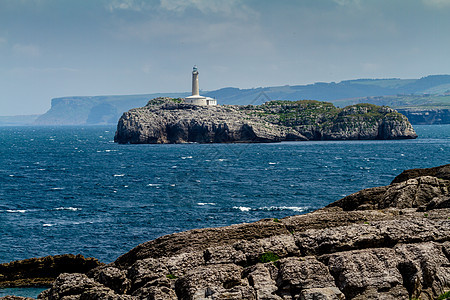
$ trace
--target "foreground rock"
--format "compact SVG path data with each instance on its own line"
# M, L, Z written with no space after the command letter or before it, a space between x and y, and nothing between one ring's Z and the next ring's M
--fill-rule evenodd
M434 299L450 290L450 164L437 168L406 171L397 177L391 185L360 191L312 213L280 219L267 219L249 224L242 224L219 228L198 229L170 235L142 244L117 259L114 263L96 268L87 274L61 274L51 288L40 295L41 299L288 299Z
M225 106L202 106L183 103L181 99L161 98L152 99L145 107L133 109L123 114L118 123L115 139L117 143L179 143L196 142L201 143L268 142L315 140L399 139L418 137L406 117L392 109L368 104L358 104L340 109L327 102L311 101L271 101L259 106L248 105L244 106L229 105Z
M49 256L40 258L34 258L8 263L0 264L0 288L11 287L49 286L52 284L59 274L64 273L85 273L96 267L103 265L97 259L91 258L85 258L81 255L73 255L68 254L64 255Z

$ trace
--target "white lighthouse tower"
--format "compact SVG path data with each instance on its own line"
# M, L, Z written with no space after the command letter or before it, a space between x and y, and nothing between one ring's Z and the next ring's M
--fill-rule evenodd
M217 100L209 97L200 96L199 93L199 83L198 76L199 72L198 71L197 66L194 65L192 73L192 95L188 97L185 98L185 103L189 103L199 105L217 105Z

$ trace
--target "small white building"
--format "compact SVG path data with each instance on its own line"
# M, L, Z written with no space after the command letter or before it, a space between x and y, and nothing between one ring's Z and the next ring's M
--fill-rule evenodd
M192 78L192 96L186 97L185 99L185 103L187 103L199 105L217 105L217 101L216 99L199 95L199 85L198 74L199 74L198 70L196 66L193 67Z

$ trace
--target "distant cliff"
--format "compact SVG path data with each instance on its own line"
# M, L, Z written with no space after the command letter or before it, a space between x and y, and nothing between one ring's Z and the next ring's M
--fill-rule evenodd
M443 109L435 108L423 108L417 107L415 108L406 108L398 109L398 111L406 116L412 124L423 125L433 125L446 124L450 124L450 108L441 108Z
M354 105L343 108L336 108L332 103L307 100L299 101L271 101L261 105L238 106L234 105L220 106L200 106L183 103L181 99L157 98L150 101L144 107L133 109L123 114L119 120L115 137L115 141L119 143L186 143L190 142L207 143L250 142L270 142L312 140L404 139L418 137L406 117L387 107L381 107L369 104L362 104Z
M359 103L370 103L378 105L385 105L396 109L401 107L420 106L426 105L425 109L431 105L445 105L450 109L450 75L434 75L416 79L401 79L397 78L383 79L361 79L327 83L321 82L305 85L263 87L248 89L242 89L229 87L211 91L202 91L203 95L217 99L220 104L234 104L238 105L259 104L274 99L294 100L299 99L318 99L331 102L337 106L342 107ZM52 99L51 109L37 119L33 124L37 125L81 125L116 124L122 113L127 110L145 105L149 99L166 96L175 97L187 97L187 93L168 93L164 94L130 95L102 96L83 96L58 98ZM410 121L414 124L414 118Z
M133 107L138 107L146 104L150 98L165 96L167 94L146 94L142 95L125 95L103 96L93 96L65 97L51 99L51 109L36 119L33 124L36 125L93 125L116 124L122 113ZM172 97L178 93L171 93ZM186 95L181 93L180 96Z

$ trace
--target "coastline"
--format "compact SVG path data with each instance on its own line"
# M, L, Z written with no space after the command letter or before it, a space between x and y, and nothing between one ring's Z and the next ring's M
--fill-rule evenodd
M108 265L94 269L86 274L61 274L50 289L42 294L40 299L56 299L62 292L61 287L65 286L65 293L103 298L107 296L111 299L138 299L145 296L160 299L197 299L201 296L207 299L223 296L245 299L255 299L264 295L270 299L291 299L288 297L329 297L324 299L334 299L345 296L345 299L365 299L382 294L388 299L407 299L411 297L422 299L433 299L450 289L449 255L450 251L450 196L450 164L436 168L405 171L395 179L391 185L363 190L335 202L323 208L307 214L277 219L265 219L257 222L218 228L199 229L168 235L140 245Z

